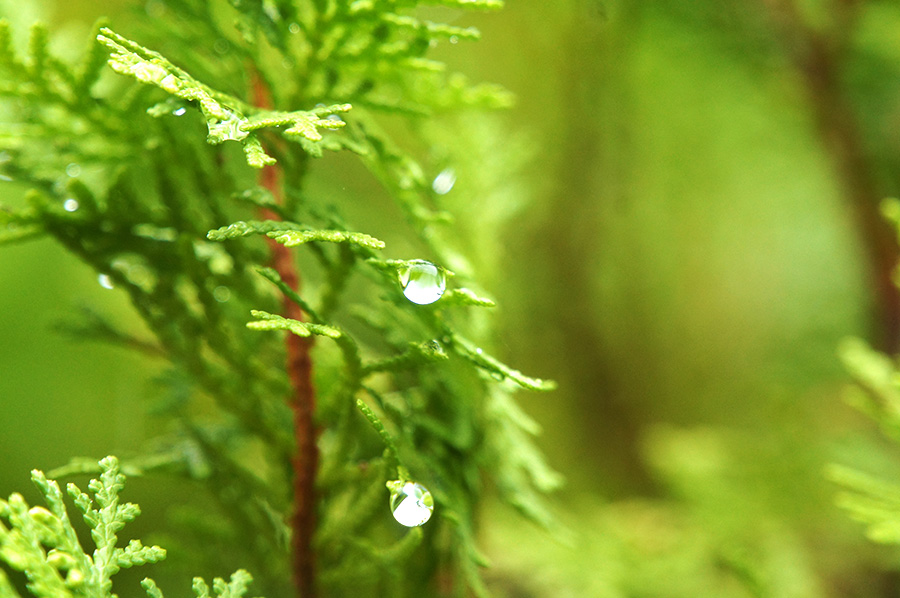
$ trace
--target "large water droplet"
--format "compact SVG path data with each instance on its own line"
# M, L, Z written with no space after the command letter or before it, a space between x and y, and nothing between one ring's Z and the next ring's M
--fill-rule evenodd
M456 175L454 169L448 168L440 172L433 181L432 186L433 189L437 194L442 195L447 194L453 187L456 181Z
M431 494L423 485L413 482L404 482L397 481L387 483L392 490L390 503L393 516L401 524L408 527L421 526L429 520L434 510L434 502Z
M102 273L98 275L98 281L101 286L106 289L111 290L114 288L114 284L111 278L108 274Z
M399 279L403 293L411 302L421 305L431 304L438 300L444 293L446 286L446 278L442 269L430 262L422 260L415 260L400 269L398 273Z
M73 198L69 198L64 201L63 206L64 210L68 212L74 212L78 210L79 206L78 201Z

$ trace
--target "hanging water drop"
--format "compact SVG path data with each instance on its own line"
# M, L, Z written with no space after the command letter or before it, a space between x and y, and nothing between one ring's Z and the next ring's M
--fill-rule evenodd
M182 106L173 111L172 114L176 116L182 116L187 112L186 108Z
M111 290L115 287L111 278L108 274L102 273L98 275L98 281L101 286L106 289Z
M415 260L407 263L398 273L400 283L404 296L412 302L421 305L435 303L443 294L446 287L446 278L443 270L429 261Z
M429 520L434 510L434 502L431 493L419 483L398 480L386 483L391 491L390 505L393 516L401 524L408 527L414 527L421 526Z
M456 176L455 171L451 168L447 168L440 172L433 181L432 187L435 192L440 195L445 195L452 189L456 181Z
M64 201L63 206L64 210L68 212L74 212L78 210L79 206L78 201L73 198L69 198Z

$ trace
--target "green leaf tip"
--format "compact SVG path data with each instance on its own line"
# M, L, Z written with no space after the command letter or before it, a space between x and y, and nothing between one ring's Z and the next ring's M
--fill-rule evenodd
M385 242L363 233L334 230L291 230L277 231L266 232L267 236L287 247L292 247L311 242L349 243L371 249L383 250Z
M310 323L287 318L259 310L252 310L250 314L258 320L247 323L248 328L256 330L286 330L300 337L308 337L314 335L327 337L337 339L342 336L341 331L336 328L326 325Z
M220 241L249 236L256 234L263 234L288 247L293 247L312 242L348 243L370 249L382 249L386 246L384 242L364 233L336 230L316 229L308 229L296 223L270 220L266 221L238 221L227 226L212 230L207 233L207 238L212 241Z
M558 387L555 381L526 376L521 372L510 367L488 354L482 349L474 345L469 341L457 335L453 337L454 345L461 356L488 373L498 381L509 380L521 387L529 390L545 392L554 390Z
M475 292L467 288L461 287L460 288L452 289L444 293L441 299L443 305L453 304L462 305L466 305L482 307L496 307L496 303L490 299L478 296Z

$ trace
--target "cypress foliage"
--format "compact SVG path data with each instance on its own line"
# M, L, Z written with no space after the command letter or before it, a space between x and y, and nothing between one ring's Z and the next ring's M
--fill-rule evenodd
M525 375L492 356L481 345L491 339L476 311L494 306L475 287L474 269L462 252L449 214L419 157L403 148L390 119L400 115L416 133L435 115L457 111L473 127L472 110L506 106L511 98L496 86L473 83L427 56L436 44L478 39L478 31L421 19L419 2L408 0L155 0L152 20L130 35L99 24L81 61L70 63L48 51L48 31L37 24L26 53L14 49L9 24L0 20L0 93L9 107L1 119L2 175L28 185L27 208L0 208L0 239L4 244L49 235L96 270L102 284L124 290L155 339L137 339L90 312L76 333L129 346L169 362L159 406L178 426L140 457L123 461L121 470L135 474L170 473L205 481L220 502L235 546L261 591L271 596L488 595L479 571L485 563L475 544L477 509L486 481L523 514L545 524L551 519L541 497L560 483L531 442L538 427L514 403L515 390L550 391L554 383ZM85 494L73 493L98 545L90 556L74 541L57 488L38 472L34 477L52 512L28 510L14 497L0 509L0 559L12 570L26 571L34 596L110 595L109 577L120 567L159 560L165 551L136 544L116 549L114 532L138 513L115 505L122 480L117 459L76 460L54 474L100 473L90 487L101 510ZM353 153L392 199L406 221L405 233L421 253L405 256L345 219L329 197L308 191L307 182L325 151ZM406 530L390 517L389 494L411 489L414 482L428 488L435 514L424 526ZM251 576L241 570L228 581L194 582L196 596L242 596ZM462 9L499 9L497 0L447 0L431 3ZM201 418L189 407L202 397L216 404L215 416ZM17 595L0 569L0 597ZM149 579L143 583L148 596L163 596Z

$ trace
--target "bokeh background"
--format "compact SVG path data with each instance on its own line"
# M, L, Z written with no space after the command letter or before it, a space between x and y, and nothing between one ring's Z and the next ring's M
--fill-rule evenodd
M900 448L882 439L872 425L840 399L848 378L836 354L842 338L859 336L887 349L897 345L896 298L884 284L897 257L889 229L879 223L878 200L900 193L900 8L896 2L853 0L658 0L511 0L497 13L443 12L454 24L480 27L483 41L437 48L439 56L476 79L501 83L517 95L515 107L493 118L490 138L477 140L483 168L502 173L505 184L493 194L506 210L500 219L487 201L461 201L456 209L473 242L485 285L498 300L498 354L524 371L560 381L559 391L519 398L544 429L540 444L569 482L554 500L561 524L551 535L492 505L485 510L483 544L494 565L488 575L500 596L823 597L900 595L900 550L866 542L862 529L834 505L837 490L822 473L829 463L845 463L888 478L900 476ZM156 370L133 354L108 346L73 342L53 330L87 304L125 326L140 326L123 293L100 287L95 273L46 239L0 250L0 496L28 487L28 470L60 466L72 456L135 452L155 430L144 412ZM43 0L9 11L14 0L1 0L0 11L18 15L20 33L31 18L48 21L62 46L81 47L95 18L106 15L124 33L147 12L134 0ZM129 498L142 502L180 499L178 489L140 479ZM462 196L480 173L460 167L453 192ZM0 197L13 202L18 189L0 182ZM141 529L152 529L164 514L147 513ZM350 190L366 190L367 180L347 181ZM458 139L457 152L473 150Z

